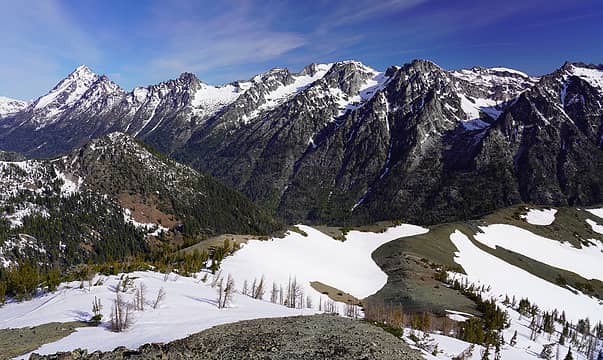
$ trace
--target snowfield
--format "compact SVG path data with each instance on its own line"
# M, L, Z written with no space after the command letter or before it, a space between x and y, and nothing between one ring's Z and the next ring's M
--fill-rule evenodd
M592 239L593 245L577 248L566 242L560 242L543 237L521 228L505 224L495 224L487 226L480 227L481 232L474 236L477 241L491 248L501 247L549 265L573 272L587 279L594 279L603 280L603 243Z
M57 291L20 303L9 303L0 308L0 328L15 328L33 326L51 322L68 322L78 320L88 320L92 315L92 303L95 296L101 299L103 318L105 322L98 327L84 327L56 342L44 345L34 352L47 354L79 348L108 351L120 346L135 348L149 342L169 342L217 325L249 319L313 314L316 310L308 309L294 309L236 294L230 308L218 309L216 305L217 290L197 279L180 276L172 273L165 282L163 273L149 272L131 272L135 287L143 282L147 288L146 310L133 312L135 321L131 328L121 333L112 332L107 327L112 303L116 296L115 289L120 280L119 276L98 276L92 281L92 285L102 279L103 285L80 289L80 281L63 284ZM166 292L165 300L155 311L151 306L160 288L164 288ZM132 290L123 295L128 302L134 295Z
M543 210L535 209L529 209L526 215L522 215L521 218L525 219L529 223L535 225L550 225L554 222L557 211L556 209L541 209Z
M603 321L603 303L597 299L576 291L576 293L546 281L520 268L510 264L482 250L472 243L468 237L457 229L456 231L450 235L450 239L458 250L455 254L454 261L463 267L467 275L458 274L454 276L467 279L471 283L490 286L492 294L502 298L506 295L510 297L514 296L518 299L527 298L545 311L564 310L568 320L575 323L580 319L588 317L592 323ZM595 268L600 268L600 263ZM541 249L543 254L547 252Z
M372 260L371 253L383 244L401 237L424 233L429 230L417 226L403 225L388 229L381 233L352 231L347 234L346 241L338 241L311 227L298 225L308 236L290 232L282 239L277 238L266 241L252 240L222 262L221 273L225 279L229 274L234 277L236 293L230 308L218 309L216 304L217 290L209 285L212 276L204 283L205 272L198 273L196 278L184 277L172 273L165 282L164 274L150 271L127 274L134 279L134 287L143 283L147 287L146 310L133 312L135 321L131 328L121 333L114 333L108 329L108 323L120 276L97 276L90 283L102 282L97 287L85 283L84 289L80 289L80 282L63 283L56 292L39 296L29 301L9 303L0 308L0 328L17 328L33 326L51 322L66 322L91 319L92 313L92 303L95 297L101 299L104 324L98 327L82 327L72 334L56 342L44 345L34 352L47 354L79 348L107 351L120 346L135 348L149 342L167 342L184 337L216 325L250 319L315 314L321 300L323 305L327 297L310 288L310 281L320 281L360 298L365 297L379 290L387 282L387 276ZM273 280L286 290L290 275L296 277L305 294L312 297L312 308L294 309L269 302ZM240 294L245 279L250 289L254 279L264 274L266 293L262 301ZM167 292L165 300L158 309L152 309L151 305L161 287ZM133 299L135 289L130 289L123 297L129 302ZM344 312L344 304L336 304L338 312Z
M13 114L17 113L22 110L28 106L28 102L9 98L0 95L0 119Z
M574 75L579 77L588 82L592 86L598 89L603 94L603 71L598 69L594 69L583 67L576 66L572 65L571 70L570 70Z
M307 236L292 232L282 239L277 238L266 241L251 240L233 255L223 260L221 268L224 273L232 274L240 282L246 280L250 283L264 275L269 290L274 282L278 286L287 287L290 277L303 287L304 294L312 296L313 301L316 305L322 295L310 287L310 282L318 281L348 293L360 299L364 298L376 292L384 286L388 277L371 258L372 252L380 246L390 241L403 237L426 233L427 229L411 225L402 225L389 229L382 233L351 231L347 234L345 242L339 241L309 226L297 225Z
M20 328L55 322L86 321L92 316L92 303L95 297L101 299L103 320L99 327L83 327L65 338L42 346L33 352L47 354L79 348L108 351L120 346L135 348L147 343L172 341L220 324L258 318L315 314L327 298L310 286L311 281L318 281L361 299L373 294L384 286L388 277L372 260L371 253L385 243L403 237L426 233L429 229L407 224L387 229L380 233L349 231L343 241L336 240L314 228L303 225L296 226L306 235L289 231L284 238L275 238L265 241L251 240L221 262L220 273L224 279L230 274L234 279L236 292L228 308L220 309L216 305L217 289L210 287L212 275L203 271L192 277L183 277L175 273L166 274L150 271L126 274L133 280L132 286L121 294L128 303L134 298L134 288L143 284L147 287L145 310L133 312L134 324L123 333L109 331L109 318L118 285L125 275L96 277L82 287L79 281L62 284L56 292L40 295L29 301L8 303L0 308L0 328ZM462 232L457 230L449 236L457 251L453 260L464 268L466 274L448 273L454 279L484 287L480 296L485 299L494 299L502 308L505 295L518 299L527 298L543 311L565 311L566 318L574 323L588 316L592 325L603 320L603 302L580 292L548 282L481 249ZM480 227L481 232L475 235L476 241L491 248L502 247L547 264L574 272L584 277L603 280L603 243L577 249L569 244L548 239L511 225L496 224ZM539 335L535 342L530 339L529 318L522 317L512 308L505 307L511 322L511 327L502 331L506 344L502 346L502 359L536 359L545 345L554 342L557 336ZM472 345L466 342L440 334L431 334L423 341L422 350L425 359L451 359ZM292 309L269 301L273 284L286 290L290 279L296 279L304 295L311 299L311 308ZM265 295L262 301L241 294L244 280L251 289L253 281L264 276ZM447 309L449 319L464 321L473 315ZM166 291L166 297L156 310L151 307L161 287ZM483 347L476 345L471 359L481 359ZM412 330L406 328L404 338L408 343L416 345L410 336ZM345 304L336 303L336 312L345 313ZM508 343L516 330L518 334L516 346ZM568 350L567 346L559 346L559 352L563 358ZM582 353L574 352L574 359L586 360ZM423 334L416 330L414 334L422 338ZM432 354L436 343L439 352Z

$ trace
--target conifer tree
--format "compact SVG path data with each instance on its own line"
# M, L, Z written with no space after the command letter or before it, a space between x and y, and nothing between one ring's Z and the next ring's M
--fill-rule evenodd
M571 346L568 350L568 352L565 357L564 360L573 360L573 354L572 356Z
M489 360L490 354L490 345L488 344L487 343L485 347L482 351L482 353L481 360Z
M4 304L6 300L6 291L7 287L6 282L2 281L0 281L0 306Z
M510 345L513 346L515 346L517 343L517 330L515 330L513 335L510 341Z

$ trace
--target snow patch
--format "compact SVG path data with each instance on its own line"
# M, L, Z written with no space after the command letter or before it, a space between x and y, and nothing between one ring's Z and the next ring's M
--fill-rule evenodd
M510 297L514 296L518 299L527 297L531 302L537 304L543 311L565 310L567 319L575 323L580 319L588 318L593 322L603 321L603 304L597 299L584 294L578 291L574 292L544 280L520 268L510 264L482 250L472 243L467 236L458 230L450 235L450 239L458 250L455 254L454 261L463 267L467 274L466 278L470 283L490 285L492 293L504 298L505 294Z
M297 225L307 236L294 232L289 232L283 239L275 238L265 241L251 240L233 255L223 260L221 267L224 272L233 274L236 279L246 280L251 284L255 278L260 278L263 274L270 288L274 282L278 285L288 286L289 277L296 278L298 283L302 285L305 294L313 297L313 303L317 304L321 297L320 293L311 288L310 282L319 281L361 299L373 294L384 286L388 277L371 258L372 252L385 243L403 237L426 233L427 229L411 225L402 225L388 229L382 233L351 231L347 234L345 241L339 241L309 226Z
M527 78L529 78L529 74L528 76L526 73L513 69L501 67L492 67L494 68L489 68L490 70L498 72L505 72L510 73L521 76Z
M332 64L322 64L317 66L317 71L312 75L307 74L305 75L294 75L293 78L294 79L293 83L281 86L270 92L264 96L265 102L258 107L258 111L271 109L279 105L294 95L304 90L314 82L322 78L328 71L331 68ZM253 80L257 82L258 78Z
M136 228L141 229L146 232L150 236L159 236L163 232L169 231L169 228L163 226L159 224L151 223L141 223L133 219L130 209L124 208L123 211L124 221L133 224Z
M603 70L594 69L574 66L571 67L571 73L579 77L587 82L594 87L599 89L599 91L603 93Z
M207 117L215 113L224 107L236 100L243 91L240 87L235 86L231 84L219 87L212 86L204 84L201 84L201 86L195 93L191 102L192 109L195 116Z
M469 98L461 94L460 97L461 103L461 107L463 111L466 115L466 121L480 119L480 113L482 112L486 114L496 121L502 112L501 108L501 102L492 99L478 98Z
M535 225L539 225L543 226L550 225L554 222L557 211L556 209L541 209L543 210L535 209L529 209L526 215L521 215L521 218L525 220L529 223Z
M593 209L585 209L585 210L598 217L602 219L603 219L603 208L595 208Z
M379 72L367 67L363 67L372 75L360 86L359 91L356 95L350 96L342 91L338 88L330 88L329 90L331 94L337 101L339 109L338 117L343 115L348 111L352 111L360 108L366 104L370 100L381 90L385 87L390 78L391 77L386 76L384 72Z
M38 205L31 203L24 203L19 205L22 207L18 209L13 212L13 213L3 216L11 223L11 227L15 228L23 225L23 219L28 216L35 215L39 215L43 217L48 218L49 214L47 210L43 208Z
M481 231L474 236L477 241L493 249L501 247L549 265L555 267L573 272L587 279L594 279L603 280L603 243L597 242L593 245L577 248L566 242L561 242L543 237L521 228L505 224L495 224L479 227Z
M590 219L586 219L586 222L591 226L592 230L600 234L603 234L603 225L601 225L594 221Z
M466 313L458 311L450 310L446 310L446 316L451 319L455 321L462 322L469 319L470 318L474 316L471 314Z
M83 179L78 177L76 181L72 180L73 176L60 172L55 170L57 174L58 178L62 180L61 191L61 196L68 196L74 194L78 192L80 187L83 183Z

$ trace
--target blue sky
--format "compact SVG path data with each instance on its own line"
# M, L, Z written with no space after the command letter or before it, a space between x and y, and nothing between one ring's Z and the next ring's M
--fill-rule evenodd
M478 65L511 67L536 75L552 71L566 60L603 63L603 0L518 0L496 1L456 0L362 0L348 1L326 0L288 1L194 1L112 0L56 1L0 0L0 95L28 100L42 95L80 64L86 64L98 73L107 75L126 90L174 78L184 71L192 72L207 83L218 84L246 78L273 67L287 67L296 71L308 63L355 59L382 70L391 65L400 65L416 58L429 59L448 69Z

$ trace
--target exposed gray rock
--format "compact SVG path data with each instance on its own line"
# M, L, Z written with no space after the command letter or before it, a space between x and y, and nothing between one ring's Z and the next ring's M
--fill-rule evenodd
M379 359L418 360L422 359L420 353L411 349L401 340L379 328L364 322L347 319L332 315L319 315L295 317L252 320L218 326L183 339L166 344L145 344L137 350L131 350L120 348L108 353L95 352L90 354L82 350L46 356L32 355L31 360L48 359L74 360L79 359L213 359L286 359L290 360L315 359Z

